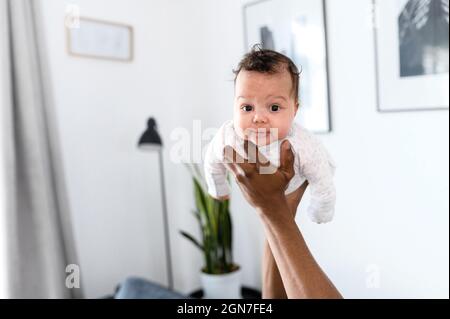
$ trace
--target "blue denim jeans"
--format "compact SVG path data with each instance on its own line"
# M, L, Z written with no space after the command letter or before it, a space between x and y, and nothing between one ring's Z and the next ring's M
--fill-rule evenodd
M188 299L188 297L159 285L146 280L138 278L130 277L120 284L114 296L114 299Z

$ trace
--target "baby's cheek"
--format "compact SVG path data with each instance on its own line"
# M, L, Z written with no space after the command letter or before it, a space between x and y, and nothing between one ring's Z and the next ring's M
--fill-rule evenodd
M234 127L237 134L240 138L244 138L245 136L244 131L248 128L245 123L241 117L237 116L234 120Z
M277 140L281 140L287 137L288 133L289 133L289 129L287 129L283 127L284 128L279 128L273 133L278 134L275 138Z
M272 125L278 129L278 139L280 140L286 138L290 131L293 121L291 118L283 117L279 117L281 118L277 118L272 121Z
M279 137L280 139L284 139L288 134L289 130L285 128L281 128L283 129L279 129Z

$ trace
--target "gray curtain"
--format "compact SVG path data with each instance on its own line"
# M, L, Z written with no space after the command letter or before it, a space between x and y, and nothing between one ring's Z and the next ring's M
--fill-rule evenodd
M60 156L58 136L52 101L51 81L46 59L42 20L39 10L39 1L31 0L0 0L1 59L3 64L2 81L7 95L2 104L4 108L5 120L0 126L6 138L7 192L8 208L6 212L7 233L8 293L11 298L82 298L81 288L66 288L66 266L70 264L78 265L72 232L62 164Z

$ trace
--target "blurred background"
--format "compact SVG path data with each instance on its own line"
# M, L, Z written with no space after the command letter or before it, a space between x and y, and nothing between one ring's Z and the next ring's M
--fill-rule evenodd
M203 265L202 254L178 232L182 229L198 235L198 227L191 213L195 206L191 175L184 165L170 159L179 128L191 132L190 145L208 142L194 133L196 120L203 129L216 128L232 117L233 89L233 69L249 48L245 13L249 0L57 0L13 1L1 0L1 77L0 262L0 296L100 298L111 294L126 277L135 276L166 286L168 272L173 271L173 289L185 295L200 287L199 270ZM447 66L432 68L430 79L424 70L406 76L411 85L406 87L391 79L389 59L398 60L399 50L392 43L395 32L389 23L390 6L383 2L374 8L372 0L326 0L325 7L327 66L326 73L328 105L325 130L318 133L337 164L336 182L337 192L336 216L332 224L314 225L306 216L306 203L301 204L297 221L314 256L345 298L449 298L449 125L448 102L448 1L432 0L446 12L447 32L441 51L431 57L447 59ZM233 184L230 210L233 220L233 254L242 271L242 285L261 290L261 260L264 236L259 219ZM68 20L68 13L116 23L127 28L114 52L116 61L77 55L75 51L84 48L68 45L71 27L77 29L77 20ZM155 118L163 141L164 175L172 265L167 265L160 163L157 153L139 151L137 144L150 116ZM59 286L58 271L66 275L67 264L79 265L80 286L69 293ZM132 47L119 47L130 42Z

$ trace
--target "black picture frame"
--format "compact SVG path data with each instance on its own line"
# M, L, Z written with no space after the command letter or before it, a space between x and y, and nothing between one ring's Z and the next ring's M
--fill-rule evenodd
M327 134L333 132L332 107L331 96L332 92L330 82L330 68L329 53L327 21L327 4L326 0L312 0L315 1L321 1L321 5L322 9L320 13L318 13L322 15L323 27L324 53L325 57L324 62L323 71L325 74L325 85L327 97L326 100L326 106L325 106L327 117L325 121L327 128L324 130L317 130L313 128L306 127L315 133L320 134ZM248 30L248 24L247 11L248 9L261 4L269 2L275 2L277 1L282 2L286 0L256 0L243 5L242 14L243 21L244 43L244 47L249 50L253 43L249 43Z
M382 102L382 93L381 82L383 78L380 71L381 67L379 50L381 50L380 42L380 34L379 30L380 22L380 17L386 15L382 15L379 11L379 0L372 0L373 23L372 28L373 29L375 69L376 95L376 102L377 112L382 113L391 113L414 112L439 111L448 111L449 107L448 100L446 105L443 103L442 105L430 106L423 105L417 106L401 106L397 105L396 107L390 106L384 106ZM392 52L392 56L396 57L394 54L400 55L400 52ZM415 91L414 89L410 89L411 95ZM448 91L448 79L446 86Z

